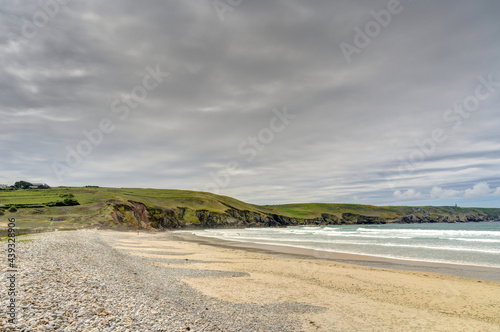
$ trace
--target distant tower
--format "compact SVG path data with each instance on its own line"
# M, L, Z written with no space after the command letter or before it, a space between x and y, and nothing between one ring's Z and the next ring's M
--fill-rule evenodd
M457 207L457 203L455 203L455 207Z

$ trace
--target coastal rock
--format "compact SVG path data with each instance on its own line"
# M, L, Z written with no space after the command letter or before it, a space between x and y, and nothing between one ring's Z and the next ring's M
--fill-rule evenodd
M217 227L219 225L223 225L234 224L237 222L232 222L228 218L223 215L219 213L213 212L211 212L207 210L197 210L196 212L196 216L199 220L202 227L206 227L211 228Z
M161 229L165 228L169 229L178 228L182 228L186 226L186 222L183 218L186 210L183 206L176 209L163 209L159 208L149 207L148 211L150 214L150 225L155 228L159 228Z
M491 221L496 220L496 217L491 215L478 213L480 214L475 215L469 214L452 214L448 216L435 216L428 214L423 214L419 215L413 214L403 216L394 221L400 223L444 223L467 222L474 222Z
M335 215L324 213L321 215L324 222L328 224L334 224L332 225L339 224L340 224L341 220Z
M358 214L350 213L343 213L342 216L342 223L351 224L385 224L386 222L387 221L383 218L374 216L367 216Z
M324 213L315 218L293 218L277 214L242 210L227 205L228 209L223 212L217 212L206 209L192 210L188 212L189 208L185 207L169 208L161 208L130 200L126 201L108 201L108 206L111 207L111 219L115 224L124 226L128 228L148 229L152 230L159 229L204 228L235 228L258 227L281 227L303 225L377 224L394 223L443 223L488 221L497 220L497 216L489 214L483 211L470 211L459 208L450 207L448 215L437 214L429 212L425 207L411 207L406 210L407 214L390 219L380 217L347 212L342 213L340 217L334 214Z
M115 201L108 201L108 204L112 207L111 217L117 224L124 225L135 228L146 229L163 229L182 228L186 226L186 222L183 220L186 211L186 207L179 207L176 209L167 209L148 206L142 203L130 200L126 202Z

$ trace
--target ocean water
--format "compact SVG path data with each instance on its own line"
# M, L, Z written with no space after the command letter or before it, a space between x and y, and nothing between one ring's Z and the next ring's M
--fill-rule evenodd
M320 226L301 226L282 228L215 229L211 229L192 231L181 231L195 234L199 236L217 238L227 240L287 246L333 252L367 255L372 256L430 262L446 263L500 268L500 222L484 222L474 223L452 223L361 225Z

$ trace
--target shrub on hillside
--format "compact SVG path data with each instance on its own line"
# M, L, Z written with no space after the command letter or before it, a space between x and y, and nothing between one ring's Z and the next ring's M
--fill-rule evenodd
M59 206L71 206L80 205L80 204L76 199L66 197L63 201L51 202L46 204L46 206L50 207Z
M67 198L63 200L64 205L69 206L80 205L78 201L76 199L72 198Z

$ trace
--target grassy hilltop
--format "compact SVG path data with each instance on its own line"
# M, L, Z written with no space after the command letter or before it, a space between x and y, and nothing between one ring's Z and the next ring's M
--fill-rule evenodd
M445 207L385 207L351 204L295 204L260 206L246 203L233 198L202 192L175 190L118 188L57 187L49 189L0 190L0 227L6 227L7 218L16 218L17 226L24 229L37 229L44 230L92 227L126 229L153 229L207 227L254 227L311 224L365 224L399 222L454 222L496 220L500 219L500 209Z

